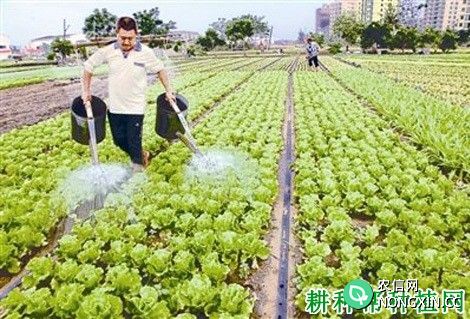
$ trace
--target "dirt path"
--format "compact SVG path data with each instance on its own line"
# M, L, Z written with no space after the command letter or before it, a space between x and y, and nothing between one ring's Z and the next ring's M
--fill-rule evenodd
M272 221L270 231L266 238L270 247L271 255L261 266L259 270L246 283L255 290L257 300L255 304L255 314L257 318L274 318L281 319L294 317L295 309L294 301L295 295L295 287L293 283L296 260L299 256L298 246L291 230L295 209L292 202L293 186L293 174L291 166L294 159L294 136L293 83L292 73L296 66L296 62L289 67L289 79L285 104L286 108L282 131L284 143L284 148L279 163L278 180L280 191L272 213Z

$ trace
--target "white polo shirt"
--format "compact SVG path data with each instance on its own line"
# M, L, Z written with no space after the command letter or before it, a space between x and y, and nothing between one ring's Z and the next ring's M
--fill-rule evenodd
M145 92L147 85L147 72L152 72L156 73L160 71L164 68L163 62L157 58L152 49L147 46L137 42L133 50L129 51L126 57L121 50L119 44L116 42L97 50L84 64L84 69L89 72L93 73L94 68L104 63L108 63L109 67L108 83L109 99L107 104L111 113L126 114L144 114L145 106L146 105Z

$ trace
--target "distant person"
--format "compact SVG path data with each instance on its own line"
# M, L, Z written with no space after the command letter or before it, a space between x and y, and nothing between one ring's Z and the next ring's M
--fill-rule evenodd
M130 17L122 17L118 19L116 30L117 41L97 50L84 64L82 96L83 102L91 101L91 78L95 69L103 63L108 63L109 67L108 83L109 103L108 117L114 144L128 154L132 163L132 168L135 173L141 171L148 165L151 153L142 149L142 134L144 114L146 104L145 91L147 84L147 72L157 73L159 78L165 89L167 100L176 100L171 87L168 76L162 61L158 59L152 49L144 45L137 39L138 33L137 25L134 19Z
M317 71L318 71L319 65L318 57L319 51L319 47L317 43L313 42L311 38L308 38L307 41L307 49L306 47L307 54L306 58L308 61L309 66L312 70Z

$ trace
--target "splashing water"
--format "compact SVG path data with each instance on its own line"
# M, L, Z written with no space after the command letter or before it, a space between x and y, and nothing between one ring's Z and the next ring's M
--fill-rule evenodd
M119 191L121 184L127 180L131 176L131 172L130 168L121 165L101 164L82 167L70 173L60 184L58 190L59 195L64 199L70 211L74 210L81 204L85 202L93 203L90 208L91 210L99 208L94 206L102 206L106 195L110 193Z
M218 180L226 178L228 174L235 174L238 179L246 179L255 175L256 175L256 167L257 165L244 155L235 151L215 150L210 150L203 153L202 156L194 154L186 169L186 176L190 179L205 179L209 178Z

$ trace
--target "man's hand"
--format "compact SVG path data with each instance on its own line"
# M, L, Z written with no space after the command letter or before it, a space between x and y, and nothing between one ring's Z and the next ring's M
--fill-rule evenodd
M166 92L165 94L166 100L176 102L176 98L174 94L171 92Z
M83 103L85 104L87 102L91 102L92 99L91 94L90 92L83 92L81 98L82 96Z

